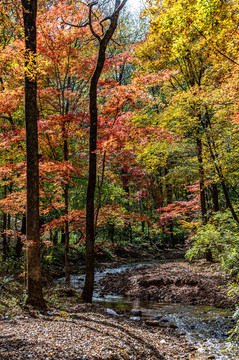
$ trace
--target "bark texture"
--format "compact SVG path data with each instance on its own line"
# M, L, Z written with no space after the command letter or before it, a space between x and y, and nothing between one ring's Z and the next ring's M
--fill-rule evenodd
M25 64L26 68L25 79L25 113L26 135L27 167L27 201L26 224L27 246L27 296L26 303L37 308L45 308L45 303L42 292L42 279L41 272L40 249L39 220L39 171L38 148L38 141L37 118L38 114L37 107L37 92L36 69L35 54L36 56L36 26L37 0L21 0L23 11L25 43L26 48L25 55Z

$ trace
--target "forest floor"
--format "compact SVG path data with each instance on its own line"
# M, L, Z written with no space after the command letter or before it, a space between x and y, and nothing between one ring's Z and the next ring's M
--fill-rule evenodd
M61 287L48 289L45 294L48 304L48 310L42 313L31 309L24 309L19 301L22 286L12 280L2 287L0 301L0 360L24 360L28 359L39 360L133 360L150 360L203 359L198 354L197 347L189 343L184 336L173 324L156 321L149 323L141 321L137 322L130 319L130 314L126 312L118 312L118 316L109 313L106 308L96 304L82 304L78 291ZM190 263L183 261L174 261L135 270L126 273L108 276L103 282L105 294L111 291L133 297L154 298L161 299L161 301L200 304L209 304L224 307L232 307L235 300L229 300L226 295L228 278L220 272L215 264L209 266L202 261ZM214 359L215 357L209 355L204 359Z
M147 300L155 300L168 303L180 303L194 305L211 305L223 308L234 308L235 304L239 302L239 297L228 297L228 293L230 289L231 278L222 271L218 270L218 264L212 264L201 261L188 262L188 261L177 260L168 262L117 274L113 274L106 277L101 281L102 291L102 295L111 293L133 298L139 298Z
M113 360L121 359L128 360L158 360L163 359L167 360L182 359L196 359L195 354L197 350L194 346L190 345L183 336L179 336L176 330L170 328L149 326L143 324L139 324L124 318L124 316L118 316L108 315L105 308L98 305L83 304L73 306L70 312L51 310L43 314L35 312L26 312L14 317L10 319L2 319L0 323L0 360L24 360L28 359L41 360Z

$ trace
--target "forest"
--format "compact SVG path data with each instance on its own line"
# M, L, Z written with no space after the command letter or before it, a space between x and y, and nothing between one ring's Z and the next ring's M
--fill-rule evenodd
M239 307L239 186L238 182L239 162L239 2L234 0L113 0L50 0L0 0L0 292L0 360L47 359L51 360L84 359L112 360L123 359L239 359ZM203 314L221 311L230 323L223 323L224 335L216 338L215 348L202 348L188 337L188 330L175 323L169 309L157 311L155 318L147 317L141 303L112 306L105 300L109 295L160 303L173 304L201 307ZM229 343L232 350L218 349L219 343ZM99 303L95 292L105 299Z

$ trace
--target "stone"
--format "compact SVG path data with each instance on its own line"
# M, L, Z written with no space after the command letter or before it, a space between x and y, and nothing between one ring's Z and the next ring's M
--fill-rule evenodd
M177 327L177 325L171 322L169 322L168 324L167 322L167 327L171 328L172 329L176 329Z
M159 321L153 320L146 320L145 323L145 325L149 326L158 327L162 327L162 325Z
M107 314L117 316L119 316L115 311L109 308L106 309Z
M142 315L142 311L138 309L132 309L131 312L133 315L133 316L137 317L141 317Z
M163 323L169 322L169 320L165 318L161 318L160 321Z
M186 332L182 331L183 332L179 332L180 337L181 336L185 336L186 334Z
M129 320L137 321L141 321L141 317L137 316L133 316L129 318L131 319Z

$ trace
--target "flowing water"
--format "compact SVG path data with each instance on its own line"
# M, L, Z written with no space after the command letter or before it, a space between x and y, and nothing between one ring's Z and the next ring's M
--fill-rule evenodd
M169 321L177 326L177 332L186 338L191 344L197 348L197 355L190 358L197 360L209 359L232 360L239 359L239 347L230 349L231 344L227 341L228 333L233 325L232 311L228 309L221 309L210 306L199 306L178 304L167 304L149 300L131 299L116 295L107 295L103 297L100 294L100 280L105 276L137 268L148 266L155 263L144 263L123 265L116 268L107 268L102 271L97 271L95 277L96 283L93 301L101 304L117 312L117 310L141 310L142 316L142 320L155 319L162 319ZM71 276L71 286L77 289L82 288L84 281L84 275L78 276Z

